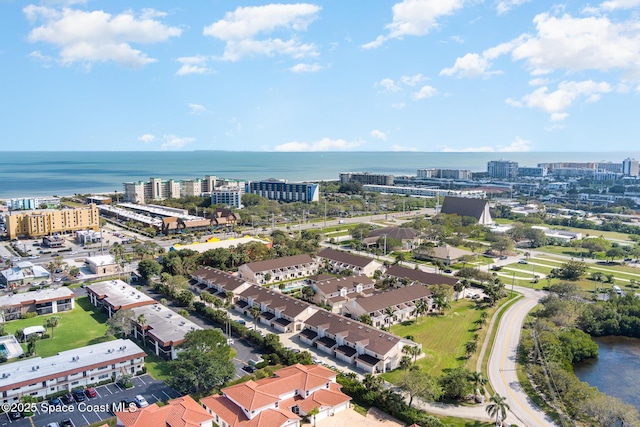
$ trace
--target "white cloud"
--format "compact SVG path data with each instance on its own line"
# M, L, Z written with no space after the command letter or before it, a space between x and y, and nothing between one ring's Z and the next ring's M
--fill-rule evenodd
M155 140L155 136L151 134L144 134L139 137L138 136L138 140L143 142L146 144L148 144L154 141Z
M370 134L373 138L381 140L386 140L387 136L387 134L377 129L375 129L371 131Z
M442 69L439 74L445 76L472 77L480 77L487 76L492 73L487 70L490 68L490 64L488 60L480 55L475 53L467 53L465 56L457 58L453 67Z
M402 109L407 105L403 102L396 102L398 103L393 103L391 104L392 108L397 109Z
M181 137L174 135L164 135L164 141L161 146L161 149L166 151L180 149L196 140L190 137Z
M34 5L29 5L22 9L28 20L33 23L41 21L41 25L31 30L27 39L33 43L42 42L51 44L59 48L59 61L64 65L79 63L89 68L93 63L112 61L127 67L137 68L157 61L141 51L132 47L132 44L150 44L165 41L171 37L177 37L181 35L182 30L176 27L167 26L149 16L148 8L144 10L141 16L137 16L131 11L126 11L114 16L101 10L87 11L66 8L60 10Z
M419 91L412 94L412 98L417 101L418 100L429 98L433 96L437 93L437 90L431 86L427 85L421 87Z
M391 151L398 152L414 152L419 151L417 148L413 147L407 147L395 144L391 146Z
M499 145L494 147L490 146L468 147L458 149L454 148L446 147L440 151L447 152L526 152L531 151L531 141L523 139L517 136L510 144L505 146Z
M389 92L396 92L400 90L400 88L392 79L388 78L384 78L384 79L377 83L376 82L376 86L381 87L386 91Z
M295 73L310 73L317 72L323 69L323 67L317 63L311 64L302 63L298 63L290 68L289 70Z
M572 81L564 81L560 83L555 91L549 92L548 86L543 86L526 95L520 100L506 99L507 104L518 107L525 106L531 108L538 108L551 115L551 121L560 121L565 119L569 114L565 111L577 101L582 99L586 102L597 102L602 94L612 92L612 87L606 82L602 82L598 83L591 80L578 82Z
M347 141L343 139L336 139L324 138L318 141L310 143L298 142L290 142L279 145L274 148L274 151L283 152L303 152L334 151L342 151L354 149L362 145L364 141Z
M498 15L502 15L502 14L506 13L512 9L526 3L530 1L531 0L500 0L497 5L496 8Z
M393 18L392 22L386 25L387 34L378 36L374 41L361 45L365 49L370 49L378 47L388 40L393 39L401 39L405 36L422 36L427 34L438 25L438 19L444 16L452 15L456 11L464 6L465 0L404 0L392 6Z
M182 64L176 73L176 75L181 76L192 74L201 74L210 73L214 71L207 66L208 58L207 56L195 55L197 56L181 57L176 60L178 63Z
M190 109L190 114L198 115L202 113L207 111L205 107L203 105L191 103L188 105Z
M239 7L232 12L227 12L223 18L204 28L203 34L216 38L225 42L225 49L221 59L235 62L245 56L261 56L284 55L298 58L318 55L315 44L303 44L294 37L288 40L283 40L279 38L271 38L257 39L260 34L270 34L280 29L285 33L305 31L310 23L317 19L321 7L312 4L298 3L296 4L271 4L253 7Z
M640 0L612 0L603 2L597 7L587 7L582 11L587 13L591 12L596 13L599 11L612 11L620 9L629 9L634 8L640 5Z
M415 86L425 80L425 77L421 74L415 74L417 75L409 76L402 76L401 78L401 82L409 86Z

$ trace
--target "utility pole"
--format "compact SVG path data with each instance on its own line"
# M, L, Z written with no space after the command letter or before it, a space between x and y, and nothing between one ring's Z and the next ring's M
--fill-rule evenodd
M324 228L326 228L327 214L327 201L325 197L324 202Z
M387 234L383 234L384 240L384 250L383 255L386 256L386 248Z

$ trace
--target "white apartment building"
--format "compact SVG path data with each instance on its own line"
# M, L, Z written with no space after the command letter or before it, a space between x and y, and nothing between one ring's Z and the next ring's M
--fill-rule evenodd
M211 191L211 205L215 205L218 204L228 206L232 208L241 209L243 208L242 201L242 196L245 192L244 187L224 186L225 187L220 187Z
M2 403L10 403L19 401L22 396L27 395L44 398L48 395L94 384L111 379L116 379L125 374L134 375L142 369L144 365L145 352L132 341L127 339L119 339L111 341L61 352L54 356L45 358L39 357L21 360L0 366L0 393L2 393Z

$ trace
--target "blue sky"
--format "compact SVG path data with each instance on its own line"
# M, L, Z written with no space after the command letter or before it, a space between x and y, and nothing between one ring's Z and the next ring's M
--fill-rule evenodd
M640 126L640 0L570 1L563 3L520 0L471 0L337 1L278 3L247 1L156 1L45 0L34 2L0 0L0 14L1 136L3 150L143 150L366 151L637 151Z

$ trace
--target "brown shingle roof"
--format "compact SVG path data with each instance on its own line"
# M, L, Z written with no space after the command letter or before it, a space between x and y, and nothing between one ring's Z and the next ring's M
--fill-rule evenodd
M310 256L306 254L278 258L270 260L259 261L245 264L252 272L259 272L279 269L291 267L303 264L310 264L314 262Z
M359 256L346 252L335 250L331 248L326 248L318 253L318 258L324 258L329 260L343 263L357 267L363 268L376 261L374 259Z
M441 275L408 268L397 265L392 265L385 271L385 275L390 276L397 277L398 279L407 278L412 281L421 283L425 285L445 284L453 286L458 282L458 279L450 276Z
M233 291L246 283L246 281L230 274L208 266L202 267L192 274L192 277L197 278L201 278L204 280L214 283L223 287L225 291Z
M266 305L269 308L273 310L278 310L282 313L292 318L294 318L310 307L310 304L269 289L256 285L251 285L249 288L239 294L240 298L252 299L257 303Z
M365 311L369 313L384 309L391 306L426 298L431 296L432 292L422 284L415 284L415 285L394 289L364 298L359 298L355 300L355 303L359 304Z

